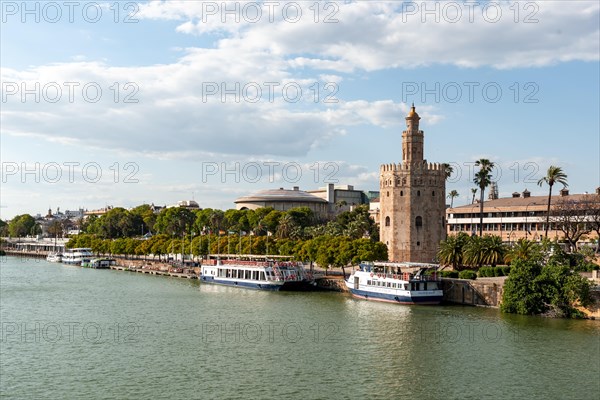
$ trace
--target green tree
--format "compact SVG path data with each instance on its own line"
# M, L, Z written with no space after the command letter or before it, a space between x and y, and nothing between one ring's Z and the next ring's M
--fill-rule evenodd
M180 237L192 227L196 219L196 214L186 208L180 207L170 207L172 208L163 209L158 216L156 222L155 226L158 232L173 236Z
M144 204L133 208L130 212L135 218L135 222L140 223L140 234L144 233L153 232L154 230L154 225L156 222L157 216L148 204Z
M277 232L277 237L282 238L286 238L290 237L291 232L296 225L290 214L285 214L279 219L276 234Z
M450 209L451 208L453 208L453 202L455 198L459 196L459 193L455 190L451 190L453 191L450 191L447 197L451 199Z
M483 220L484 200L484 196L485 190L491 183L491 179L492 177L491 172L495 165L494 163L487 159L480 159L475 162L475 166L479 166L479 171L475 175L473 182L478 185L480 192L480 215L479 236L482 237L483 235Z
M36 220L30 215L28 214L16 215L9 223L8 226L8 232L11 237L23 237L32 234L34 234L35 230Z
M502 241L501 236L491 235L485 235L483 238L483 263L494 267L499 263L503 262L506 251L506 248Z
M505 262L509 263L522 262L540 262L542 259L542 250L539 244L535 242L522 238L521 238L511 247L508 250L505 255Z
M469 240L469 236L464 232L461 232L457 235L451 235L441 242L438 252L438 258L440 263L444 265L452 265L453 269L457 270L463 265L463 255L464 247Z
M445 178L446 180L450 178L450 177L454 171L454 169L451 165L447 163L443 163L442 166L444 169Z
M8 236L8 223L2 220L0 220L0 237L3 237Z
M556 316L575 317L582 316L581 312L574 307L580 305L587 306L590 302L590 282L578 274L571 271L568 265L552 263L542 266L539 262L517 260L512 266L510 274L504 286L501 310L505 312L523 314L539 314L549 312Z
M482 236L471 236L463 248L463 262L467 265L474 267L480 267L483 265L485 258L484 249L485 251L485 242Z
M549 187L547 206L546 220L545 231L545 236L547 239L548 234L551 203L552 190L555 183L559 183L566 187L568 186L567 181L567 176L561 168L556 166L550 166L547 171L545 176L538 181L538 185L541 187L545 182Z
M477 191L477 189L476 188L472 188L471 191L472 196L472 200L471 204L474 204L475 202L475 198Z
M501 308L501 312L521 314L525 315L532 314L539 314L545 311L543 289L540 285L540 281L536 279L541 274L541 265L533 261L525 261L520 259L513 262L510 274L504 284Z

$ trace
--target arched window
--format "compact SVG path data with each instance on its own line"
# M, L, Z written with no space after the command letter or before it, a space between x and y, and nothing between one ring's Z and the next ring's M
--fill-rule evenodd
M420 190L417 191L417 196L420 196Z
M389 196L389 192L388 190L386 194L387 196L388 198Z
M435 194L435 191L432 191L432 195L434 198Z
M388 215L385 219L385 226L388 227L390 226L390 218Z
M401 191L400 194L400 196L403 196L403 191Z
M416 227L422 227L423 223L422 217L421 216L417 216L415 221Z

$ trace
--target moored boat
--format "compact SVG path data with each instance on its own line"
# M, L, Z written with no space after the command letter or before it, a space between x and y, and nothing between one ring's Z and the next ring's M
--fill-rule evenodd
M371 300L404 304L440 304L443 298L443 292L441 288L441 281L437 274L438 265L421 263L390 263L386 262L376 263L370 263L364 262L359 265L359 269L353 272L345 283L354 297Z
M68 249L63 253L62 258L62 263L74 265L81 265L82 262L89 262L93 256L93 254L90 248L75 248L71 249Z
M201 282L241 287L253 289L266 290L301 290L308 287L310 281L309 274L305 272L302 263L291 262L287 261L273 261L269 260L263 261L223 260L217 259L215 265L202 265L200 278Z
M52 252L47 255L46 260L50 262L54 262L59 263L62 261L62 254L58 252Z

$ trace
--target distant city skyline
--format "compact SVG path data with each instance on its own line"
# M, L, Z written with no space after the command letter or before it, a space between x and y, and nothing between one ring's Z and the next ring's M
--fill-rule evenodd
M22 213L44 213L49 209L98 209L109 205L127 208L142 204L170 205L182 200L196 200L202 208L235 208L234 199L264 189L283 188L317 189L331 182L365 191L379 190L379 164L401 161L401 137L408 108L414 101L425 135L426 160L451 163L455 170L445 189L459 191L454 206L471 203L473 161L483 157L495 161L500 198L528 189L534 196L548 193L536 183L550 165L559 165L567 174L571 194L593 193L600 184L600 64L599 5L596 1L463 3L459 2L232 3L224 10L221 2L169 1L130 3L2 2L0 155L2 166L0 218L5 220Z

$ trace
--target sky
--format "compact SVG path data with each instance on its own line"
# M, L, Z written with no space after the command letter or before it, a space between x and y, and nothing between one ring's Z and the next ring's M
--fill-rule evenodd
M130 208L141 204L169 205L181 200L196 200L202 208L234 208L234 199L264 189L300 187L309 191L333 183L367 191L379 189L379 165L401 161L401 136L409 107L414 102L425 137L425 158L430 162L448 162L455 168L446 189L460 192L453 205L470 203L474 160L487 157L496 164L494 176L501 198L528 189L534 196L548 193L536 184L551 164L561 166L567 174L571 193L594 192L600 184L600 4L596 1L483 2L317 1L216 2L187 0L140 2L63 1L45 2L1 1L0 48L0 151L1 163L0 218L6 220L23 213L44 214L49 210L96 209L109 206Z

